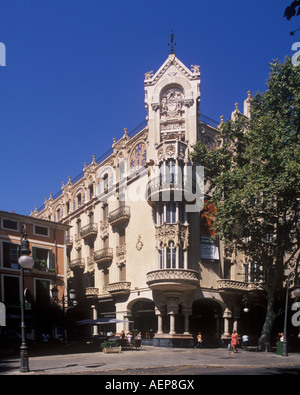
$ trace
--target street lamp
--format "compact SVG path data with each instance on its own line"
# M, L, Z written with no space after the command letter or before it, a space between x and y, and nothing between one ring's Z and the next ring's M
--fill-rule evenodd
M282 356L288 356L287 347L287 320L288 300L288 296L290 283L291 279L295 276L295 272L291 272L288 276L288 279L286 289L285 311L284 322L284 328L282 350ZM294 294L296 298L300 296L300 284L298 278L295 282Z
M31 252L29 248L29 242L27 238L27 233L25 224L22 227L21 235L20 256L18 260L19 264L21 268L21 281L22 289L20 301L21 301L21 344L20 351L21 363L21 367L20 372L29 372L28 353L28 348L26 342L25 314L24 293L25 293L24 286L24 269L30 269L33 267L34 261L29 255Z
M298 279L295 283L294 295L296 298L296 299L300 297L300 282Z
M243 302L245 307L244 307L243 311L246 313L250 312L249 311L248 304L248 299L246 295L243 295L242 302Z
M68 299L68 295L63 295L61 300L59 299L58 298L58 289L56 283L51 290L53 300L57 303L60 302L62 302L63 320L63 341L65 344L65 314L66 306L68 310L69 304Z
M76 307L78 303L75 299L76 299L76 291L73 289L72 288L69 292L69 296L71 301L72 301L73 306Z

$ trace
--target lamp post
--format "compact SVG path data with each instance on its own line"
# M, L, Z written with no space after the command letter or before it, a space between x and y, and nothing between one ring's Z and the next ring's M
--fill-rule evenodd
M76 307L77 303L75 299L76 297L76 293L74 289L73 289L69 291L69 298L68 296L68 295L63 295L62 298L63 316L64 321L65 319L65 306L66 306L68 310L69 307L69 299L72 301L72 305ZM58 298L58 289L56 283L51 290L53 300L57 301L56 302L56 303L60 301ZM64 322L63 333L63 340L65 343L65 324Z
M76 291L73 289L72 288L69 292L69 296L71 301L72 301L73 306L76 307L78 303L75 299L76 299Z
M288 300L289 288L291 279L295 276L295 272L291 272L288 276L288 279L286 289L285 311L284 320L284 326L282 350L282 356L288 356L287 347L287 316L288 304ZM300 295L300 284L298 279L295 283L294 296L299 297Z
M69 292L69 298L72 302L72 303L75 307L77 304L76 299L76 291L73 289L72 288ZM58 289L56 283L51 290L52 296L54 300L59 301L58 296ZM68 296L66 295L64 295L62 300L63 304L63 309L65 305L65 300L67 300L67 305L68 303Z
M21 235L20 256L18 260L19 264L21 268L21 282L22 288L20 301L21 303L21 344L20 351L21 363L21 367L20 372L29 372L28 354L28 348L26 342L26 335L25 316L24 293L24 269L31 269L34 263L33 258L29 256L31 252L29 248L29 242L27 238L27 233L25 224L22 227Z

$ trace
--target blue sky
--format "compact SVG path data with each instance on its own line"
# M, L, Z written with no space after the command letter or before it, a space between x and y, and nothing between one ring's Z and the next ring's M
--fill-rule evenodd
M0 210L29 215L35 206L41 207L45 198L59 191L63 181L68 182L68 176L75 177L82 171L84 162L91 163L93 155L99 157L112 147L113 137L120 138L125 127L130 131L145 120L146 113L144 105L144 73L151 70L155 72L168 57L170 34L173 28L176 42L175 54L187 67L198 63L201 67L201 113L218 121L223 114L226 120L234 108L234 103L239 102L241 108L248 91L264 91L270 63L274 59L282 59L291 53L292 44L300 39L300 31L293 37L288 33L300 27L300 17L288 21L282 16L290 0L218 0L214 1L200 0L151 0L117 0L113 1L87 0L0 0L0 41L6 46L6 67L0 67L0 117L1 149L0 153L1 181Z

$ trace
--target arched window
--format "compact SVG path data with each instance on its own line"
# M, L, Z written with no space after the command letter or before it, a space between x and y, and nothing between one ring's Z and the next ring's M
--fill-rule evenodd
M157 208L157 225L159 225L159 226L163 224L164 220L164 205L159 205Z
M135 171L146 164L147 152L145 143L139 142L134 148L131 153L130 158L130 173L134 172Z
M164 247L162 242L158 251L159 267L159 269L164 269Z
M174 184L175 180L175 160L173 159L171 159L167 161L166 166L166 183L169 184Z
M78 193L76 197L77 201L77 207L80 207L82 203L82 198L81 193Z
M85 203L85 193L83 188L80 188L76 190L73 196L73 211L74 211L80 207Z
M176 223L176 203L174 202L168 202L166 206L166 222L169 223Z
M173 241L170 241L168 246L167 249L167 268L176 268L176 249L175 245Z
M107 193L109 189L110 188L111 188L114 182L114 173L113 169L109 166L106 166L101 172L98 179L97 194Z

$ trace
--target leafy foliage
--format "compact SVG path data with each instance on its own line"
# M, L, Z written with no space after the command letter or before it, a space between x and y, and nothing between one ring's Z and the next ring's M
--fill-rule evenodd
M194 148L193 160L204 166L206 184L216 206L215 228L217 233L227 245L233 244L255 263L261 266L261 275L269 302L282 287L285 269L293 267L299 262L300 230L299 220L300 196L300 66L294 67L289 57L282 62L274 61L270 66L270 73L266 92L257 94L251 100L251 119L246 118L241 112L234 121L230 120L223 124L216 147L210 150L199 141ZM272 302L269 312L269 320L272 324L275 315Z
M292 17L300 15L300 0L294 0L290 5L286 7L284 14L284 18L285 17L288 19L286 20L290 20Z
M116 341L106 341L102 342L100 346L102 349L107 348L118 347L118 342Z

